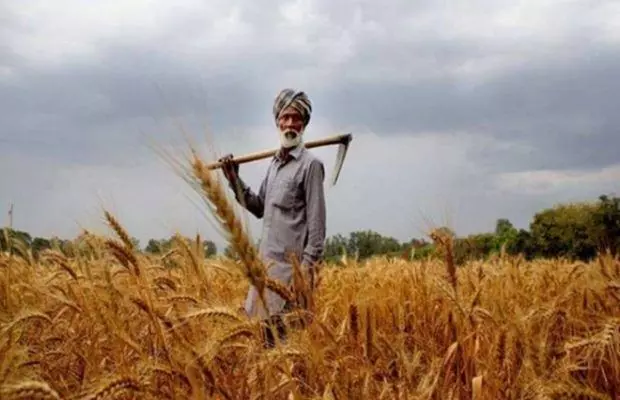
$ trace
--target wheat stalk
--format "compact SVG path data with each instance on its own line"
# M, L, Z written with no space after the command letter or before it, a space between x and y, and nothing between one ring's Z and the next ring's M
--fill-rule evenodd
M207 169L207 168L194 151L193 156L192 168L194 176L198 181L198 185L213 207L213 214L217 216L219 221L229 234L231 243L236 254L238 254L243 263L244 269L244 274L251 284L257 289L261 303L266 310L267 307L264 293L266 286L266 268L251 241L237 217L232 206L227 199L224 190L217 179L215 179L213 172Z

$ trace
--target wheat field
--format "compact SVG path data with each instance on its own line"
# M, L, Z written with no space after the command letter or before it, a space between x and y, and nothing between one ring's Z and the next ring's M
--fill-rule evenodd
M199 247L200 239L190 242L179 237L172 250L160 257L137 252L120 222L108 213L104 214L112 230L108 237L84 232L76 246L76 254L70 257L50 249L36 262L26 248L0 255L0 398L5 399L437 399L620 399L620 262L604 254L590 264L554 260L527 262L520 257L497 256L484 262L471 262L457 269L451 258L451 243L444 237L431 236L445 250L442 258L416 261L375 257L363 263L344 258L338 265L322 267L305 329L292 329L288 340L271 349L263 348L259 323L244 316L241 309L249 283L297 299L304 282L288 289L270 280L221 185L196 157L189 174L233 243L240 260L205 259ZM292 317L305 318L309 313L295 312Z

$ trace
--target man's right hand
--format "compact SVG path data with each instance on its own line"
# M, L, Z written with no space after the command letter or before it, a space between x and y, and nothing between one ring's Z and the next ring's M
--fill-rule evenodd
M233 154L227 154L219 159L218 162L221 162L222 164L221 168L225 177L229 182L234 184L238 177L239 169L239 165L233 161Z

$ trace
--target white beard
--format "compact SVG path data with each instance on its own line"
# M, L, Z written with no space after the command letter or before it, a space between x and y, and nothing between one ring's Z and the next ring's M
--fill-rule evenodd
M298 132L295 137L291 137L291 133L295 133L291 131L280 131L280 142L282 147L284 148L288 148L295 147L302 143L303 131L303 130L299 132Z

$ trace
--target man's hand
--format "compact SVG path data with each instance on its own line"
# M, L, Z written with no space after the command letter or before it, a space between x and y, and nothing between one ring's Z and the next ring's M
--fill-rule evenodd
M228 154L217 160L223 164L221 168L225 177L231 184L235 183L238 177L239 169L239 165L233 161L233 154Z

